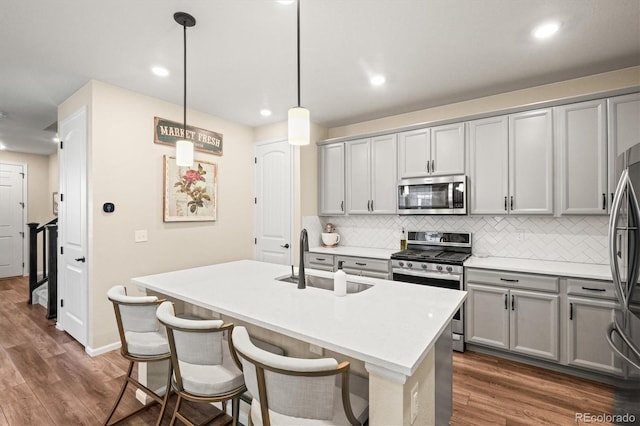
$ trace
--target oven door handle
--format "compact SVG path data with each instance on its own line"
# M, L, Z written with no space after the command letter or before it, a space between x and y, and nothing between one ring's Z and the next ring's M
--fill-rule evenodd
M454 281L461 281L462 276L458 274L444 273L439 272L417 271L408 270L402 269L397 269L395 268L391 271L395 274L429 278L445 280Z

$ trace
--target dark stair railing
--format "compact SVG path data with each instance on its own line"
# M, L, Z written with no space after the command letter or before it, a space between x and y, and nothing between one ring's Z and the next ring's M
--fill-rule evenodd
M48 282L48 308L47 319L56 318L57 314L57 217L40 227L38 223L28 223L29 229L29 298L28 303L33 305L32 295L34 291L42 285ZM38 257L37 253L38 245L38 234L42 232L43 241L42 246L43 277L39 280L37 275L38 265Z

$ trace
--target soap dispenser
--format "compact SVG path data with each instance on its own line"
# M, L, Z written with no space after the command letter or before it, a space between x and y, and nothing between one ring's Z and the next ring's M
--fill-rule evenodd
M343 261L338 261L338 270L334 274L334 296L346 296L346 273L342 270L343 265Z

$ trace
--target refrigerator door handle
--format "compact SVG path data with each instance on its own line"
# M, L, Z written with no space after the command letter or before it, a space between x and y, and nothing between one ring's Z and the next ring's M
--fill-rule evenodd
M640 348L637 347L626 334L621 331L621 328L618 323L617 319L613 319L615 320L609 325L606 337L609 344L611 348L614 352L628 363L640 371ZM614 334L620 338L626 345L639 361L637 362L631 359L620 349L616 346L613 340Z
M616 189L612 205L609 226L609 256L612 278L616 292L619 296L621 305L626 309L628 305L626 298L626 294L620 273L620 268L617 254L618 244L616 240L617 229L617 225L620 213L620 208L623 201L623 194L629 182L628 170L624 169L622 173Z
M633 294L638 281L640 270L640 262L638 258L640 239L640 230L638 229L640 226L640 206L638 200L638 198L633 185L629 177L629 182L627 190L629 201L629 216L634 218L633 229L629 229L628 232L634 236L633 240L635 244L633 255L629 256L631 264L628 265L627 296L627 308L629 308L629 304L631 303Z

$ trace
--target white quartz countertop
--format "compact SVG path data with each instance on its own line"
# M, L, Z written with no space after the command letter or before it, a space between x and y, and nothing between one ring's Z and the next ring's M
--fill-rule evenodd
M348 275L348 280L370 283L373 287L359 293L337 298L331 291L310 287L300 291L295 284L278 281L274 278L291 274L289 266L265 263L250 260L232 262L133 278L132 283L140 288L163 294L307 342L312 343L400 374L412 375L430 350L466 297L465 292ZM314 270L306 270L313 275L332 277L332 273Z
M311 247L309 251L315 253L330 254L335 255L352 256L370 258L386 260L390 260L390 255L401 250L399 249L385 249L361 247L346 246L328 247L318 246L316 247Z
M604 280L612 280L610 266L603 264L593 264L553 261L548 261L528 259L522 259L499 257L482 257L472 256L464 262L464 266L470 268L488 269L541 274L569 277Z

